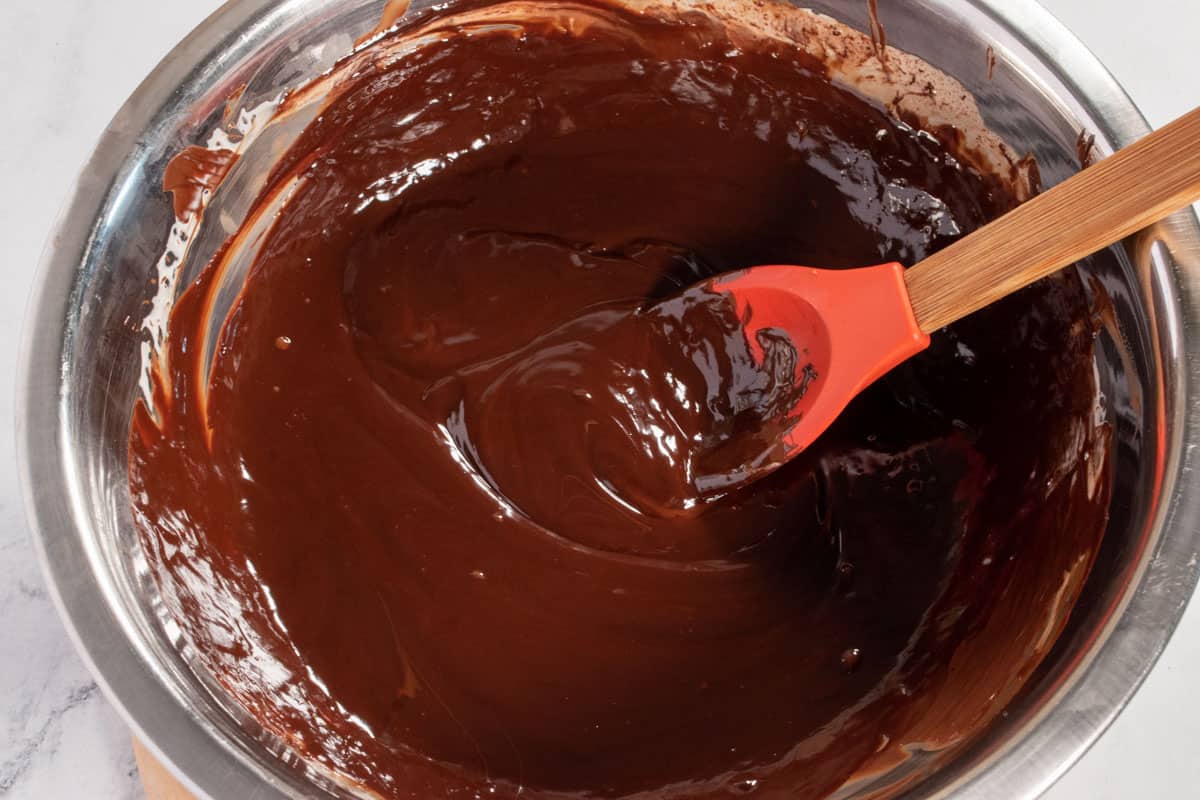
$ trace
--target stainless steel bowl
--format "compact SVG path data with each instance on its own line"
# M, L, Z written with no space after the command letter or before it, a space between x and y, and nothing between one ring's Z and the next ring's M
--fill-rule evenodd
M120 110L96 148L46 250L27 328L20 386L19 435L26 501L50 584L77 645L106 692L140 736L198 795L227 798L310 796L332 787L277 743L269 742L191 663L191 655L159 602L130 522L126 463L129 412L138 390L143 336L138 325L172 221L170 199L160 190L164 164L185 145L201 142L220 121L228 97L245 83L247 107L324 70L379 20L384 0L240 0L226 4L173 51ZM1085 751L1124 706L1163 649L1196 583L1200 546L1200 491L1188 492L1200 430L1200 225L1188 211L1090 260L1084 268L1112 299L1116 314L1098 343L1098 376L1115 434L1113 512L1100 557L1067 630L1017 701L982 740L915 792L927 797L1026 798L1039 795ZM1085 47L1032 0L879 0L890 42L960 79L976 96L987 124L1019 149L1034 151L1047 185L1075 171L1079 130L1094 131L1100 155L1128 144L1148 130L1133 104ZM823 0L810 5L865 31L867 4L859 0ZM219 221L200 231L190 259L195 262L222 235ZM995 76L988 78L988 47L996 56Z

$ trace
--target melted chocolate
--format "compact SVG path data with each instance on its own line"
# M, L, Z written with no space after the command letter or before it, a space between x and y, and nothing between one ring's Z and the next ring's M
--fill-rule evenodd
M176 303L152 411L139 405L132 424L130 474L135 518L156 579L203 665L269 731L331 773L384 797L823 797L859 780L881 797L913 784L983 732L1047 653L1080 589L1105 524L1108 495L1107 430L1098 423L1086 295L1073 274L1043 282L935 336L931 349L870 387L814 447L761 482L701 498L685 491L711 441L730 441L790 396L752 359L721 298L679 290L722 271L771 262L853 267L895 259L910 264L1015 205L1010 186L830 80L825 67L780 41L734 46L721 26L697 14L670 20L583 4L525 13L519 23L454 29L410 46L422 29L411 22L368 47L404 56L359 61L279 165L257 207L286 195L204 372L203 335L224 265L221 256ZM778 343L789 371L797 350Z

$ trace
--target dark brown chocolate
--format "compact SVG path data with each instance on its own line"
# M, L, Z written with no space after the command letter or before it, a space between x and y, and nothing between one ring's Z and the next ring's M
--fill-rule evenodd
M1107 429L1096 421L1091 327L1084 292L1074 273L1043 282L935 336L931 348L868 389L814 447L763 481L702 499L677 490L704 436L733 436L780 397L766 373L745 367L745 342L713 296L677 295L682 288L722 271L773 262L842 267L918 260L1016 204L1010 186L830 80L823 66L781 42L734 46L721 26L697 14L669 20L580 4L515 23L435 36L399 59L379 58L343 77L323 111L282 160L259 208L296 180L226 321L209 375L202 375L202 334L219 280L220 257L175 305L154 410L137 407L129 450L133 509L152 570L201 663L271 732L334 773L384 797L822 798L853 781L879 780L876 797L910 786L980 735L1044 658L1080 590L1104 527L1108 504ZM370 47L393 53L420 31L409 24Z

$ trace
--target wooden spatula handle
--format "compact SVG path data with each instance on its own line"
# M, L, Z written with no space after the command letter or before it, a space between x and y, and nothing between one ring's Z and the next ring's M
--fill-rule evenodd
M1200 198L1200 109L1195 110L1033 199L990 224L908 269L905 278L915 316L922 330L931 333L1153 223Z

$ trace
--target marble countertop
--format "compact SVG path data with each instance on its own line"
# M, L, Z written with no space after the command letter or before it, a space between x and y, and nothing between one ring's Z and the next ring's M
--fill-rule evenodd
M109 119L145 74L196 24L219 5L218 0L66 0L36 3L12 1L0 7L0 94L4 107L0 142L0 375L13 376L16 367L19 325L43 241L75 175ZM73 651L45 589L28 536L17 484L12 432L0 436L0 714L0 798L142 798L127 731ZM1200 761L1193 746L1200 741L1200 700L1192 678L1200 669L1200 605L1193 603L1160 663L1125 713L1075 768L1046 795L1048 800L1097 800L1193 796L1200 785ZM1200 11L1198 0L1141 0L1134 15L1125 0L1043 0L1109 67L1155 126L1200 104L1200 86L1194 62ZM0 386L0 419L13 419L13 388Z

